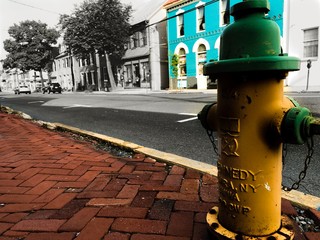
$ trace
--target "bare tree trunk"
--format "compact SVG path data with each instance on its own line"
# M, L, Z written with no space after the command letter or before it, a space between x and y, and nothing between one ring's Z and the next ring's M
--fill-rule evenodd
M41 86L43 89L44 85L44 81L42 73L42 69L39 70L39 71L41 82Z
M75 81L73 65L73 58L70 52L69 54L70 58L70 62L71 76L73 86L72 88L74 92L75 90L76 92L77 88Z
M111 87L111 91L115 90L116 89L116 85L114 77L112 70L111 64L110 62L109 55L106 53L105 52L106 61L108 76L109 74L109 79Z

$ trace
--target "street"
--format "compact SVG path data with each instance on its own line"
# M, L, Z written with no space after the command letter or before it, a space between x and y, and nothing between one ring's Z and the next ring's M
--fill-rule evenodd
M107 93L103 94L69 93L45 95L38 93L34 93L30 95L15 95L11 93L0 93L1 104L25 113L36 119L51 122L57 122L132 142L137 144L200 161L216 165L217 158L206 132L202 127L196 116L203 106L216 100L216 94L211 92L205 93L198 92L192 93L178 93L158 92L160 93L128 94L119 94ZM298 179L299 173L303 170L308 148L304 145L300 146L288 145L283 177L283 185L290 185ZM313 157L307 171L306 177L298 190L315 196L320 197L319 171L320 167L320 139L317 135L314 139L315 145ZM293 93L289 95L296 99L301 105L309 108L315 116L320 116L320 93Z

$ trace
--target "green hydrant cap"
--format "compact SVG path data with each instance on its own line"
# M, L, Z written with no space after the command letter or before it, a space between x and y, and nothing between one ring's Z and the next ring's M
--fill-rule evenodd
M259 9L264 12L267 13L269 12L270 8L270 4L268 0L258 0L260 1L254 0L248 0L234 5L231 9L231 15L234 16L238 14L238 12L242 13L254 9Z
M205 75L209 75L213 74L222 73L261 71L295 71L300 69L300 60L295 57L290 57L282 53L280 41L280 30L276 22L268 18L265 13L269 13L270 5L268 0L247 0L234 5L231 10L231 14L234 16L235 22L226 27L221 36L220 43L220 52L219 61L215 61L207 63L204 68Z

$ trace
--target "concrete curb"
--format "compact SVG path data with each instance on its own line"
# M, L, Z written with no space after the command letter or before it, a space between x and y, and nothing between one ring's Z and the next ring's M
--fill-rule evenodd
M217 176L217 168L214 166L187 158L183 157L173 154L164 152L149 148L119 139L96 133L89 131L84 130L74 127L59 123L51 123L55 125L57 130L69 131L74 133L87 136L104 141L116 146L126 149L130 150L137 153L141 153L158 160L163 161L182 166L194 169L202 172L211 174Z
M119 147L130 150L137 153L141 153L158 160L185 167L197 170L201 172L210 174L217 177L218 173L217 167L209 164L196 161L191 159L149 148L116 138L93 132L66 125L61 123L51 123L40 121L35 121L40 125L46 128L51 130L66 131L100 140ZM306 194L299 191L293 190L289 192L282 191L282 197L292 202L297 205L310 208L319 210L320 206L320 198L312 195ZM22 112L15 111L7 107L1 106L1 109L10 114L18 114L23 118L29 120L33 120L30 116Z

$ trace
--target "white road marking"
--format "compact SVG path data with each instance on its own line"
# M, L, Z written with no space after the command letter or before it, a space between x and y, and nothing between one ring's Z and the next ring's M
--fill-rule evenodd
M93 106L88 105L74 104L70 106L62 107L65 109L72 108L81 107L90 108Z
M31 101L33 102L28 102L28 104L39 103L44 103L44 101Z
M193 117L177 121L178 123L182 123L195 120L198 119L197 114L191 113L179 113L179 115L194 116L196 117Z
M180 115L194 116L197 116L197 114L191 113L177 113Z

